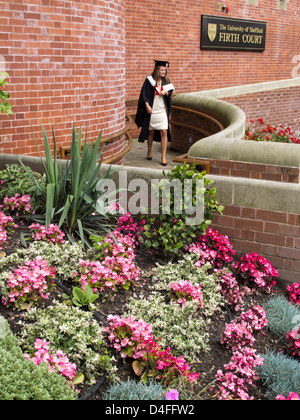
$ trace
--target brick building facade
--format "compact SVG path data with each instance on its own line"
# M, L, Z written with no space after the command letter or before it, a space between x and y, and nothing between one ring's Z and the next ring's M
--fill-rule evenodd
M152 71L153 59L162 58L170 60L171 65L169 75L178 93L300 77L300 4L298 0L226 0L227 12L218 10L219 2L183 0L173 0L163 3L157 0L102 0L67 1L61 0L0 0L0 69L9 72L10 84L7 90L10 94L14 112L13 117L0 116L0 152L5 153L36 154L32 131L40 142L42 123L51 137L51 122L54 127L58 144L65 145L69 143L72 124L88 127L89 139L95 138L102 128L104 137L114 134L125 126L125 101L137 98L143 80ZM266 48L264 52L225 51L205 51L200 49L200 27L202 14L263 21L267 23ZM276 100L263 92L253 98L228 98L234 103L246 108L247 116L264 116ZM124 147L123 136L107 145L105 155L112 156ZM299 116L289 109L282 122L299 124ZM282 114L276 106L271 116L277 121Z

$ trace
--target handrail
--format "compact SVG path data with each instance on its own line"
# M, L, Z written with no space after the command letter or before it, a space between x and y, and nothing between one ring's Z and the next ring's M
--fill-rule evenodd
M131 142L131 147L127 146L124 150L127 150L125 154L131 149L132 145L132 138L130 141L130 137L129 133L131 129L133 124L133 120L130 115L126 114L125 117L128 122L123 129L114 134L111 135L107 137L102 138L100 141L100 145L110 142L119 137L120 137L125 134L125 135L129 140L129 146ZM65 147L61 146L60 149L60 157L61 159L65 159L68 153L70 153L70 147ZM122 152L121 151L117 156L121 153L125 152L123 151ZM118 158L119 159L114 159L113 161L120 159Z
M171 124L175 126L187 128L194 131L198 132L202 134L206 137L210 136L212 134L207 131L203 129L196 126L194 126L187 124L175 121L170 120L170 124Z
M205 118L209 120L215 124L219 127L220 131L225 129L223 128L225 128L222 123L210 115L193 109L181 107L173 105L172 108L173 109L187 112L192 113ZM175 122L172 123L175 124Z
M129 143L126 148L122 149L124 150L122 151L110 158L106 159L103 160L103 163L106 164L110 164L119 160L125 156L131 149L133 144L133 139L132 135L128 132L124 134L129 142Z

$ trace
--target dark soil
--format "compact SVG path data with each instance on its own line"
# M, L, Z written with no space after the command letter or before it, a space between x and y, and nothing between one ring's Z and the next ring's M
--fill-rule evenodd
M232 353L220 344L220 337L226 326L235 315L225 311L215 316L210 326L210 353L199 354L198 358L193 365L196 371L201 373L197 387L192 390L194 395L200 393L203 389L207 387L206 391L200 394L202 399L217 399L215 390L208 386L214 381L216 373L219 369L223 370L224 365L229 363ZM98 304L98 321L103 324L109 314L122 315L126 310L126 305L132 296L136 298L138 297L145 298L152 292L149 287L153 281L151 273L155 261L161 263L169 261L160 254L156 258L152 255L150 256L141 249L137 248L136 252L137 254L136 264L142 271L141 279L133 290L123 291L106 300L103 304ZM280 351L281 347L277 340L267 328L263 333L257 333L255 347L262 356L267 349L271 349ZM108 380L105 379L93 389L84 388L80 394L80 399L99 400L103 399L103 395L109 384ZM17 324L18 320L22 317L22 313L16 312L0 303L0 314L4 316L8 321L13 332L17 332L19 328ZM138 379L134 373L131 366L132 360L125 361L121 360L117 362L118 369L117 376L123 380L132 379ZM265 293L257 293L256 295L244 295L245 310L249 309L255 305L261 305L272 297ZM5 250L6 254L10 254L18 247L22 247L19 238L20 231L18 230L9 236L9 243ZM261 382L257 382L253 388L249 391L250 395L256 400L264 400L266 391ZM54 298L60 301L63 290L58 288L50 297L44 306L49 306ZM277 293L284 294L277 286Z

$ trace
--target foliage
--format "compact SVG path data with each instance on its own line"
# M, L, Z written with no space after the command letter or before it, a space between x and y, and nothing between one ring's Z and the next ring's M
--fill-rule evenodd
M22 350L19 346L16 339L4 318L0 317L1 330L0 337L0 400L33 400L37 401L44 400L78 400L78 393L70 387L70 383L66 383L65 378L55 372L50 372L48 367L45 363L37 366L31 361L27 361L23 355Z
M3 92L2 89L0 89L0 114L3 113L7 115L7 116L12 115L13 115L12 107L10 103L9 105L8 99L10 98L10 94L6 92ZM4 80L8 78L9 78L9 74L6 72L0 72L0 88L8 84L8 82Z
M16 252L8 256L3 257L0 261L0 269L10 270L15 264L22 264L27 259L34 259L40 256L45 260L48 261L49 266L54 267L56 272L56 277L64 281L71 281L75 279L80 270L79 260L85 256L83 249L79 243L72 244L67 241L61 245L57 245L43 241L34 241L26 248L17 249Z
M85 285L84 290L83 289L78 287L74 287L72 290L72 296L69 300L69 296L64 294L61 296L66 299L67 299L67 301L73 302L73 304L79 307L87 306L90 310L94 309L92 304L95 300L99 298L99 295L93 293L93 292L91 288Z
M83 311L79 308L73 306L69 307L56 301L54 305L43 310L31 308L24 316L22 323L22 330L18 336L21 344L26 353L33 353L34 349L33 344L36 338L40 337L50 343L50 351L53 355L58 349L67 354L71 363L75 363L79 371L83 373L88 383L94 383L96 379L97 374L101 374L104 370L111 374L114 370L111 359L105 345L104 328L99 326L97 322L93 320L90 312Z
M142 382L137 382L133 380L124 381L112 383L109 388L104 395L103 399L106 400L153 400L151 401L160 400L165 400L165 395L166 391L163 385L160 383L151 379L146 384Z
M286 127L284 128L282 124L276 125L272 125L265 123L263 119L261 118L255 120L250 120L250 125L247 127L245 135L245 140L260 141L274 142L287 143L293 143L298 144L300 143L300 139L295 135L290 127Z
M4 200L5 196L12 197L18 194L21 196L28 194L31 200L31 204L35 211L38 211L37 207L37 203L39 200L40 191L36 187L36 181L43 185L45 181L45 177L26 166L26 171L21 165L15 164L6 164L6 169L0 170L0 181L1 185L0 190L0 200Z
M98 213L97 202L103 193L100 188L104 188L103 183L111 173L110 167L103 176L99 179L99 172L102 162L103 156L102 154L103 148L99 151L101 139L101 132L95 143L87 143L87 131L82 145L81 127L78 134L74 124L72 134L70 161L67 161L64 168L62 162L58 162L55 135L52 127L54 156L52 159L51 149L45 129L43 128L45 159L42 158L38 145L37 147L43 167L46 179L46 186L35 179L37 187L41 194L41 203L45 203L44 211L30 218L49 228L50 223L55 224L65 232L69 240L74 243L76 238L80 238L83 245L89 245L88 239L90 235L109 230L108 223L108 213ZM32 176L20 160L21 165L33 179Z
M76 365L70 363L67 357L61 350L57 350L53 356L49 352L49 343L44 340L36 339L34 346L36 350L34 355L23 354L26 360L32 360L35 365L39 366L43 363L46 363L49 367L50 372L56 371L63 376L67 378L70 382L72 388L74 388L74 385L81 382L82 378L83 379L81 374L77 375L76 370Z
M282 343L285 343L286 334L292 330L296 325L299 321L300 312L297 306L289 303L287 299L282 296L278 296L270 299L264 304L264 308L268 322L270 331L274 333L279 338Z
M169 284L175 279L178 281L187 279L194 287L196 284L201 285L201 292L203 296L203 305L201 309L201 314L208 319L217 311L218 311L223 304L221 293L221 288L219 284L217 276L213 274L207 274L211 267L210 263L199 267L197 265L198 256L192 253L190 254L186 254L176 263L171 262L165 265L158 265L153 269L153 274L155 282L152 288L157 291L169 292Z
M156 194L160 201L159 208L159 216L146 215L143 235L145 239L145 246L149 248L155 248L160 249L174 253L177 253L187 245L190 245L196 236L200 234L204 234L207 228L211 223L215 212L223 212L223 206L220 206L215 197L216 188L208 188L213 181L207 179L204 172L200 173L195 170L195 163L191 166L185 163L182 167L179 165L173 168L160 182ZM204 214L201 222L196 215L197 211ZM180 195L176 191L180 191Z
M263 355L264 361L263 365L258 367L257 371L264 385L267 389L268 398L272 400L276 398L279 394L288 397L289 393L294 392L300 394L300 363L294 359L281 353L272 351L268 351Z
M175 303L166 303L163 296L155 294L146 299L131 299L128 305L128 315L142 320L151 325L153 331L153 335L155 339L161 338L160 345L164 348L170 346L174 355L177 356L184 354L187 361L194 361L196 354L202 351L209 351L209 342L208 327L211 320L206 320L200 317L193 317L198 308L197 302L187 302L186 306L183 308Z
M106 330L109 334L109 339L114 348L121 353L122 358L131 357L135 359L132 366L136 375L141 376L143 382L147 382L148 378L154 378L162 380L164 384L172 384L181 376L186 377L188 381L193 381L198 378L199 374L193 374L190 367L182 356L178 358L172 355L169 347L165 350L156 342L152 332L152 327L141 319L138 322L134 317L122 318L112 315L108 317L108 326Z

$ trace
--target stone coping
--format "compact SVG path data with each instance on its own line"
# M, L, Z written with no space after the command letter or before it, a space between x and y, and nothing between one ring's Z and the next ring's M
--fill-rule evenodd
M295 214L300 214L300 184L286 183L282 183L271 181L215 175L207 175L207 178L214 181L212 185L217 191L216 196L220 204L233 206L244 207ZM111 165L111 169L120 169L111 175L111 179L115 182L117 189L119 186L120 176L119 171L126 171L127 183L134 179L142 179L146 181L150 192L151 179L163 179L163 170L138 167ZM43 172L39 157L20 156L24 164L39 172ZM14 155L0 154L0 169L5 168L5 164L19 163L18 158ZM110 165L103 164L100 171L100 175L106 172ZM64 165L66 161L60 162Z
M197 95L204 97L206 97L218 99L231 97L268 91L280 89L284 89L294 87L300 87L300 77L295 78L270 81L244 85L227 87L214 89L204 90L195 92L187 93L192 96Z

